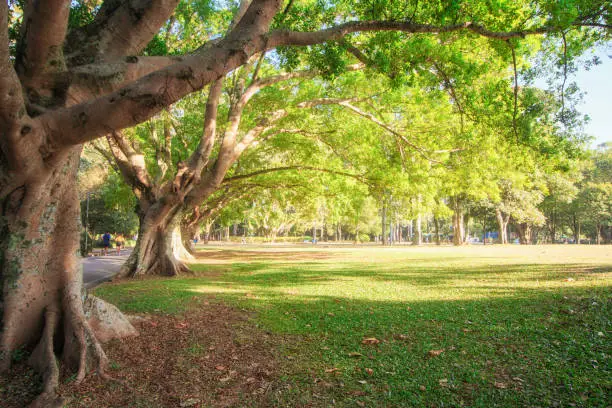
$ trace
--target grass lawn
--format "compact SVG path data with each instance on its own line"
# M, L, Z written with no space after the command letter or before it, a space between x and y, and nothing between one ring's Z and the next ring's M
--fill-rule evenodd
M612 388L610 310L612 275L612 247L560 246L476 246L464 248L410 248L294 246L233 246L203 247L194 266L197 276L174 279L149 279L105 285L96 290L96 294L130 313L182 315L190 307L219 303L250 312L249 323L269 336L278 363L272 384L259 406L434 407L466 406L483 407L608 407ZM246 406L247 396L235 406ZM238 337L243 325L234 328Z

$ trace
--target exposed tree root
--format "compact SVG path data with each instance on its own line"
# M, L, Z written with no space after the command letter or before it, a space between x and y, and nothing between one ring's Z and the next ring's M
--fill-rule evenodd
M192 259L193 257L184 246L180 233L180 229L176 228L171 229L158 227L151 231L141 231L138 241L132 253L119 272L119 276L124 277L133 277L141 275L176 276L182 274L191 272L190 268L182 261Z
M64 356L63 360L69 364L72 357L78 355L78 367L76 381L80 382L84 379L88 371L89 359L92 358L96 365L96 371L101 378L108 379L106 372L108 360L100 343L85 318L80 298L67 300L65 307L68 309L64 315L64 330L65 340L63 352ZM43 332L40 340L30 357L29 362L36 370L42 374L43 386L43 391L29 408L61 407L65 404L65 400L57 394L57 388L59 384L59 369L56 358L54 341L57 333L62 328L59 324L62 316L61 309L56 303L52 303L46 308L44 316L45 320Z
M54 338L60 319L60 311L56 304L53 303L47 307L44 315L45 319L44 327L41 339L31 355L29 362L36 370L42 374L43 384L43 391L30 406L31 408L56 407L61 407L64 402L62 398L57 395L56 390L59 384L59 368L57 364L54 349Z

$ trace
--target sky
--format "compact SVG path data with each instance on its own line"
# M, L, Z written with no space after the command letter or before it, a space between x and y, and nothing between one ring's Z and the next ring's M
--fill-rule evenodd
M579 111L588 115L591 120L585 127L584 132L589 135L594 136L595 140L591 143L592 147L605 142L612 142L612 43L606 48L599 49L596 53L599 57L602 63L593 67L588 71L582 69L577 73L574 79L579 87L585 94L582 102L578 107Z

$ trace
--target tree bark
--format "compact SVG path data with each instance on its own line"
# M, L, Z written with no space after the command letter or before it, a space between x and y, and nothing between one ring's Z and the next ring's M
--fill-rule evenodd
M150 206L141 217L139 235L135 246L130 256L120 271L120 276L131 277L142 275L151 275L174 276L190 271L184 261L193 258L183 245L180 228L180 212L181 206L176 204L166 204L159 202Z
M601 232L602 226L600 222L596 223L596 244L599 245L601 244Z
M500 243L503 244L507 244L508 242L507 227L509 219L508 215L505 217L501 210L497 209L496 210L496 218L498 223L499 229L499 235Z
M519 241L521 245L527 245L531 244L532 234L532 227L530 224L524 223L515 223L519 237Z
M190 255L194 255L194 240L197 234L198 225L186 225L182 222L180 226L181 230L181 235L183 246Z
M435 232L435 242L437 246L441 245L439 229L439 222L438 218L434 216L433 220L434 224Z
M457 207L453 215L453 244L456 246L460 246L464 244L464 238L465 234L464 230L463 213L461 209Z
M387 208L386 203L383 203L382 210L381 218L382 226L382 245L384 246L388 245L387 228L387 221L386 223L387 215Z
M59 380L59 368L55 358L59 350L55 345L62 344L60 360L77 370L76 380L81 381L94 364L102 376L108 362L94 332L87 322L82 303L82 269L77 254L79 250L80 210L75 180L81 146L68 150L47 172L39 174L39 178L19 186L2 200L3 215L0 227L0 269L3 288L1 300L2 306L2 332L0 336L0 369L6 370L10 367L12 352L21 347L35 346L29 362L43 375L44 391L32 405L36 407L62 406L62 402L55 393Z
M413 220L414 228L414 233L412 243L414 245L422 245L422 235L421 216L419 215Z
M204 243L207 244L208 244L210 240L210 236L211 228L213 224L213 221L209 221L211 222L206 222L204 230L205 234Z

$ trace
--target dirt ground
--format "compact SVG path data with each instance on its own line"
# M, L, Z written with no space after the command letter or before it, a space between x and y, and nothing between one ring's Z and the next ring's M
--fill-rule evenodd
M212 407L265 406L274 388L277 375L277 359L271 346L271 336L255 328L249 320L249 313L216 303L202 300L181 316L148 315L138 325L140 336L108 343L104 346L111 363L110 374L119 381L106 382L95 375L89 375L84 382L78 385L74 384L71 377L65 378L59 392L69 400L67 407ZM0 396L3 408L22 408L35 397L40 388L38 377L23 364L17 364L10 377L0 377Z

